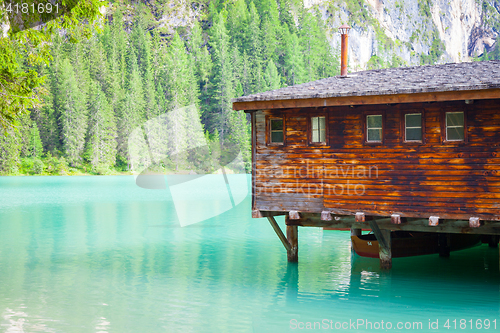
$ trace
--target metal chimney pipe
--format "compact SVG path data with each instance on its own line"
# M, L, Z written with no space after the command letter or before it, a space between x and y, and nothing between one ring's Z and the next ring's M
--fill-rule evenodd
M348 51L348 35L350 28L348 25L344 24L338 28L341 35L341 77L347 77L347 71Z

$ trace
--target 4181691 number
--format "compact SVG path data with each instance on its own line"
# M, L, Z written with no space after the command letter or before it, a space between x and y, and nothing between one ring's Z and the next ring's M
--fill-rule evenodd
M452 320L448 319L442 327L449 329L474 330L479 330L484 329L486 330L491 329L496 330L497 326L497 320L481 319L474 320L472 319L467 320L465 319L454 319Z

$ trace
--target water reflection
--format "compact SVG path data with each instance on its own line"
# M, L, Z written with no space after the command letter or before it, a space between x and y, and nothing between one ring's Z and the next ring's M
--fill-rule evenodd
M368 320L419 321L450 316L494 319L499 316L500 306L498 250L484 246L452 253L450 258L431 256L394 259L392 271L380 271L378 260L351 255L349 232L325 231L313 228L299 228L299 263L287 263L285 250L266 219L250 219L250 198L223 214L198 224L181 228L168 193L152 195L147 191L136 187L131 179L107 177L70 178L42 177L35 179L25 177L20 188L20 179L0 179L0 195L17 193L8 204L0 206L0 331L23 332L92 332L170 332L177 331L210 332L289 332L291 319L310 321L328 319L334 321L362 318ZM57 198L38 197L32 193L52 193L64 190L68 194ZM31 199L23 204L15 202L23 197ZM284 228L283 218L277 221Z

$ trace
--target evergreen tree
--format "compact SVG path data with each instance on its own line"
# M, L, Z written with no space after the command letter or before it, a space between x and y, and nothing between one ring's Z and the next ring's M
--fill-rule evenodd
M298 36L295 34L286 33L286 50L284 62L284 67L286 72L288 84L293 85L299 84L305 82L305 78L304 63L303 57L300 46Z
M327 39L324 25L319 13L314 14L306 11L303 15L302 18L300 34L300 46L303 53L303 56L305 68L305 81L313 81L322 78L333 76L336 74L334 69L338 68L335 59L332 54L331 48Z
M4 174L8 174L17 173L20 154L20 147L19 140L14 129L10 128L11 129L6 129L0 132L0 173Z
M169 48L168 78L169 85L168 85L170 101L170 109L181 108L192 104L196 106L199 104L198 97L199 91L197 86L197 82L195 74L195 60L188 54L185 46L179 35L176 32L173 37L172 43Z
M89 97L89 120L85 155L95 171L98 167L108 168L115 164L116 154L116 126L114 114L108 103L105 95L98 81L93 81L90 86Z
M251 1L249 8L249 28L248 32L249 36L248 38L249 42L248 46L250 51L248 51L250 66L250 93L260 92L263 90L262 55L262 44L260 26L260 18L255 6Z
M176 168L185 163L187 158L186 151L189 147L188 140L193 133L189 133L186 129L189 122L195 121L199 121L199 115L193 119L189 119L188 111L192 108L197 110L199 103L198 98L199 92L195 72L194 59L188 54L185 46L179 35L175 33L171 44L168 51L169 59L168 69L169 84L168 88L169 94L169 111L171 114L169 118L171 122L168 127L171 131L168 137L173 139L169 141L169 154L175 157Z
M190 53L194 59L194 62L196 70L195 74L198 81L200 91L205 91L208 83L209 78L213 66L210 55L207 49L206 44L203 39L202 30L198 21L195 22L191 31L191 34L188 45Z
M41 157L43 153L43 144L40 138L40 135L39 130L37 124L33 120L30 127L28 144L29 148L29 156L37 158Z
M130 60L131 71L129 75L128 83L126 86L126 92L119 108L118 107L119 114L118 135L117 139L118 143L118 151L123 160L129 161L128 146L128 142L131 132L143 123L144 119L144 104L142 82L136 61ZM133 51L131 51L129 57L133 60Z
M209 81L213 66L212 60L207 48L207 43L203 40L202 31L199 22L196 21L193 26L188 44L188 47L194 61L195 75L198 83L199 93L200 104L202 117L205 123L208 121L210 110L209 104L210 97L208 89L209 85Z
M211 38L210 42L213 49L213 61L214 65L213 90L212 95L215 102L213 112L215 114L216 126L220 135L220 139L223 144L225 137L229 130L229 118L232 111L231 98L234 98L234 73L231 59L230 46L230 40L225 26L224 17L221 13L214 21L211 31Z
M250 128L245 115L244 111L233 111L231 115L230 121L231 125L231 141L238 149L241 153L243 161L245 165L245 170L240 170L242 171L251 172L251 161Z
M228 14L228 30L231 37L231 41L233 45L237 45L239 49L243 49L248 47L248 39L249 35L247 31L248 27L249 15L248 8L246 4L245 0L236 0L236 2L230 6Z
M276 0L261 0L261 11L262 23L261 27L263 46L263 55L265 60L271 59L276 62L278 61L278 53L279 45L281 42L281 34L279 31L281 28L279 17L278 5Z
M265 79L266 85L265 90L270 90L279 89L281 86L281 78L279 74L276 66L272 60L270 59L267 64L265 72Z
M150 119L156 115L156 107L155 105L156 101L154 83L154 74L151 65L151 35L145 31L141 17L139 17L135 24L131 34L130 43L131 47L136 49L137 62L141 77L143 81L142 83L144 95L144 112L146 119Z
M90 78L89 67L90 69L89 58L89 43L80 43L70 44L66 43L67 46L69 46L69 50L67 58L70 60L73 70L75 79L78 85L82 98L86 100L88 96ZM101 61L104 61L104 56L101 56ZM105 76L103 76L104 81ZM102 46L101 51L102 53Z
M60 76L60 83L57 90L59 105L59 122L61 130L61 135L62 147L67 160L73 166L81 161L85 140L85 135L87 128L87 113L85 96L81 89L81 82L77 82L70 60L66 59L62 61Z
M54 95L57 91L57 87L55 74L55 70L56 56L50 68L40 71L44 74L48 72L46 86L46 90L42 98L42 105L32 109L31 115L31 119L36 123L39 130L39 136L43 144L44 150L54 153L61 150L60 141L60 136L58 124L58 114L55 106Z
M251 71L252 73L251 66L249 57L247 54L246 50L243 50L243 54L241 60L241 65L240 82L242 86L243 94L244 95L246 95L251 94L252 90L252 82Z
M116 63L118 68L119 78L119 82L121 87L125 87L125 85L127 74L127 65L126 58L128 47L128 40L123 23L123 15L120 9L115 12L111 28L111 38L112 46L111 51L113 55L113 58L109 59L109 63Z
M293 27L294 29L295 25L295 22L292 14L291 1L292 0L279 0L279 19L283 26ZM292 30L293 33L296 30Z
M107 62L106 52L101 42L98 38L92 38L89 42L89 61L88 65L89 73L89 83L93 80L98 81L100 85L109 97L113 96L113 92L111 87L112 81L108 72L109 68Z
M244 94L242 82L245 80L244 74L245 75L243 60L240 55L237 45L232 46L232 65L234 69L234 92L235 96L243 96Z

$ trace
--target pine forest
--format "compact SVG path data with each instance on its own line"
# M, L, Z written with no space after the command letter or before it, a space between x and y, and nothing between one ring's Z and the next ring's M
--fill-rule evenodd
M52 59L49 63L32 68L44 77L43 89L39 92L42 102L18 120L15 128L6 128L6 135L0 135L0 173L5 174L112 174L131 171L132 166L128 142L135 128L142 128L150 120L180 109L189 111L175 113L176 128L187 135L175 139L181 141L190 140L190 126L198 123L211 150L217 150L229 143L241 152L247 173L250 169L250 130L249 119L245 113L232 110L231 98L338 75L338 60L327 39L325 27L318 13L304 9L302 3L294 3L287 0L237 0L231 3L212 1L206 4L198 4L200 14L191 25L166 32L155 19L155 10L161 7L163 3L114 2L107 7L105 18L89 38L74 42L61 30L52 36L50 50ZM162 172L187 172L190 166L173 157L162 161L157 167ZM202 168L209 173L217 166L207 163ZM22 58L21 63L29 66Z

